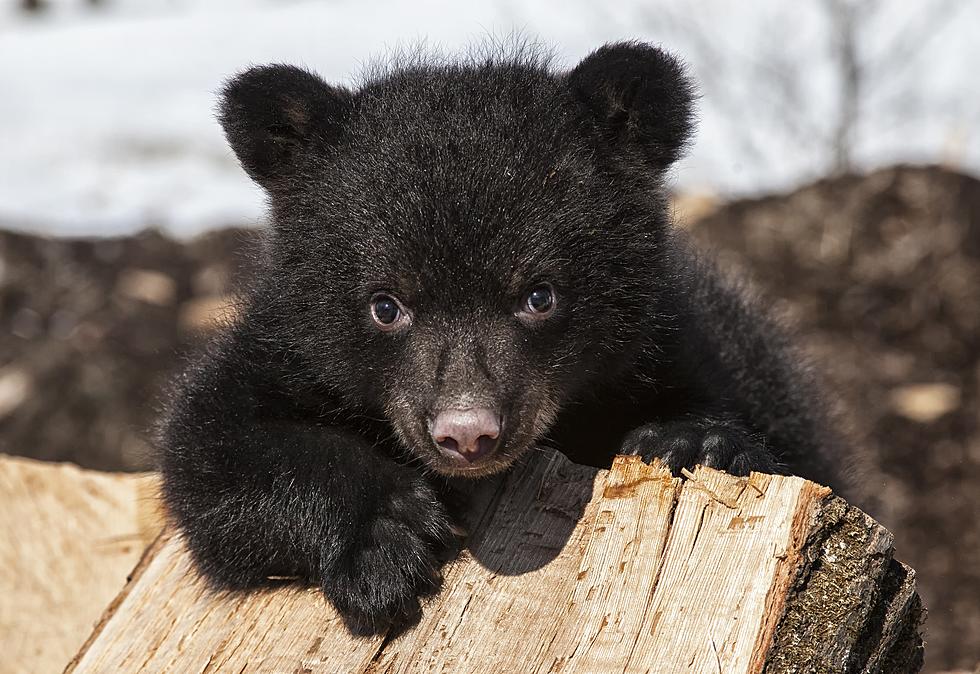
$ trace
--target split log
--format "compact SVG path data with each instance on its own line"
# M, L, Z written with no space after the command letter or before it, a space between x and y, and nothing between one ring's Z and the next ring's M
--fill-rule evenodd
M124 587L128 573L160 531L163 523L156 509L156 476L147 475L98 473L73 466L0 455L0 654L0 674L18 674L59 671L85 641L109 601Z
M427 604L420 622L400 635L352 638L316 589L291 586L244 594L214 594L197 578L179 536L164 534L147 553L128 584L67 670L71 672L421 672L726 672L916 672L922 663L921 606L915 592L913 572L892 558L892 535L870 518L817 485L799 478L757 474L741 479L701 467L682 480L630 457L619 457L609 472L575 465L553 452L535 452L507 476L484 483L468 518L470 534L464 554L446 569L443 591Z

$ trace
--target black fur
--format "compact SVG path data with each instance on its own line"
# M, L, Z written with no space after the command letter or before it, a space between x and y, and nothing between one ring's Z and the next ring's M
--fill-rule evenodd
M355 92L329 86L309 72L286 66L257 67L233 79L222 94L221 119L229 141L247 171L269 192L273 223L265 265L235 324L181 380L161 436L166 500L201 569L218 587L250 588L273 576L297 576L318 584L357 633L375 632L418 614L420 597L437 590L439 567L457 543L438 475L476 477L504 469L535 443L555 445L580 462L603 466L619 451L666 459L674 470L701 462L740 474L753 470L792 472L839 488L842 452L804 370L782 336L740 290L722 280L670 225L663 186L663 173L685 147L693 124L693 89L677 61L656 47L626 43L602 47L569 73L555 72L534 50L454 61L415 57L373 72ZM499 410L503 420L500 447L469 472L447 462L427 432L432 411L462 402ZM380 290L397 297L412 315L408 327L384 333L373 323L368 304ZM545 281L555 288L557 309L547 320L532 320L520 311L527 290Z

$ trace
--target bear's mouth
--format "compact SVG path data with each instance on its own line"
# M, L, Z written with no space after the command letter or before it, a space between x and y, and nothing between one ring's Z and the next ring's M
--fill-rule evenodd
M499 473L509 468L513 461L496 459L492 458L479 463L459 462L448 460L430 464L436 472L446 477L461 477L475 479Z
M458 455L449 452L440 448L438 459L429 462L431 467L439 473L448 477L461 477L478 478L501 472L510 467L514 460L509 456L495 453L475 460L470 460Z

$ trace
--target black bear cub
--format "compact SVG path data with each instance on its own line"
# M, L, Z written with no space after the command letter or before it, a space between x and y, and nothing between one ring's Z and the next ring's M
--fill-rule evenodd
M272 224L262 266L234 324L179 381L160 439L166 502L201 570L218 588L248 588L275 576L296 576L319 585L355 633L371 633L408 621L419 613L419 598L437 591L440 567L457 543L444 485L505 470L534 445L557 447L579 463L607 466L617 452L662 459L675 470L701 463L742 475L751 470L794 473L839 488L844 449L830 430L823 406L785 338L743 293L720 277L671 225L663 176L685 147L693 126L693 88L677 59L640 42L604 45L566 73L530 49L453 60L416 57L375 69L357 90L330 85L308 70L282 65L255 67L231 80L223 91L219 116L228 140L245 170L268 194Z

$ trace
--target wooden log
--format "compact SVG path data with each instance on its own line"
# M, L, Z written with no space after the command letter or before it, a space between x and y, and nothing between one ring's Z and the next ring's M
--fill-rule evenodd
M98 473L73 466L0 455L0 655L0 673L14 674L58 671L79 650L108 603L124 586L129 573L146 548L158 536L163 523L156 510L156 476Z
M197 577L178 536L165 534L153 546L70 667L69 672L442 672L725 672L915 672L921 664L922 644L918 631L922 614L911 570L892 559L892 536L867 516L832 495L829 490L799 478L754 474L746 479L699 467L682 480L630 457L619 457L609 472L575 465L554 452L535 452L506 476L483 484L467 520L471 532L463 555L446 569L444 590L429 602L419 623L402 634L354 639L316 589L292 587L242 594L213 594Z

